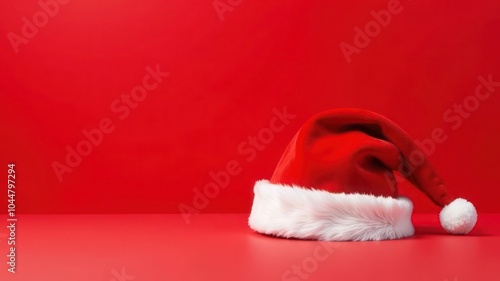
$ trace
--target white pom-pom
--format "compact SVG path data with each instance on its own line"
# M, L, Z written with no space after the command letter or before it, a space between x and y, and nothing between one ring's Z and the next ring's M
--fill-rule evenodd
M472 203L462 198L458 198L449 204L444 207L441 211L439 216L441 225L448 233L455 234L466 234L472 230L475 225L477 221L477 213L475 208Z

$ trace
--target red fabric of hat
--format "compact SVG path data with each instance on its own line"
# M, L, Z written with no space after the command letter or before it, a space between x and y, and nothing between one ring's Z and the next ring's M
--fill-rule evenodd
M442 181L423 153L407 134L390 120L378 114L364 110L344 108L320 113L307 121L288 145L270 180L262 180L255 183L254 190L255 196L249 220L250 227L258 232L277 236L331 241L396 239L413 235L414 229L411 220L413 205L407 198L399 197L394 171L398 171L414 185L426 194L434 203L443 208L440 214L440 221L444 229L453 234L466 234L473 228L477 220L477 214L473 205L465 199L456 198L449 193Z

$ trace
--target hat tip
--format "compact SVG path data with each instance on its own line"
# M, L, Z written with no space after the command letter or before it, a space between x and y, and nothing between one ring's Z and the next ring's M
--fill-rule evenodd
M441 211L439 216L441 225L448 233L453 234L466 234L470 232L476 224L477 220L477 212L475 208L472 203L462 198L457 198L449 204L444 207Z

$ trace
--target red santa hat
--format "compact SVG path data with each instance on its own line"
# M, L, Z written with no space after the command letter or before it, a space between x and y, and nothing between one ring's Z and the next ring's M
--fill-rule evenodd
M399 170L403 176L428 196L434 203L443 208L440 213L440 223L446 231L453 234L466 234L473 228L477 220L477 214L473 205L465 199L453 197L446 188L441 179L418 147L406 133L394 123L381 115L364 110L343 108L331 110L317 115L308 120L294 137L283 154L270 180L258 180L254 187L254 199L249 221L250 227L260 233L290 238L313 239L332 241L354 241L397 239L414 235L414 229L411 220L413 206L410 200L399 196L393 171Z

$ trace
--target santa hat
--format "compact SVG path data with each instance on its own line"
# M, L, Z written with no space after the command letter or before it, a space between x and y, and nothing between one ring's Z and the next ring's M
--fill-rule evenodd
M426 194L434 203L443 208L439 216L441 224L446 231L453 234L466 234L473 228L477 220L477 214L473 205L465 199L452 197L440 178L423 153L407 134L393 122L383 116L365 110L344 108L331 110L317 115L308 120L294 137L283 154L270 180L258 180L254 187L254 199L249 221L250 227L260 233L290 238L313 239L332 241L354 240L358 241L396 239L410 236L415 233L411 220L413 206L410 199L399 197L394 172L397 170L414 185Z

